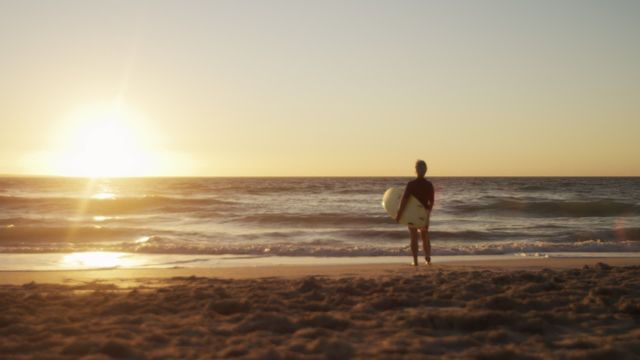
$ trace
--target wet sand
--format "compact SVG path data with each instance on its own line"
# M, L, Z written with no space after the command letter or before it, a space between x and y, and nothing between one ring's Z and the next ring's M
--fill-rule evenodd
M415 268L396 264L233 268L19 272L0 272L0 358L83 358L171 359L235 357L269 359L292 358L331 359L354 358L515 358L526 359L559 358L640 358L640 258L581 258L577 259L528 259L493 262L486 261L440 264Z

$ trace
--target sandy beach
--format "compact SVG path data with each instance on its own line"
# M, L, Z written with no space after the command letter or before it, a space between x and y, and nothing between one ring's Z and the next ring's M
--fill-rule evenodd
M0 272L0 354L7 359L36 358L141 359L227 358L231 357L265 359L303 358L321 359L372 358L509 358L532 359L632 358L640 356L640 332L637 325L640 318L640 258L576 258L570 259L530 259L503 261L453 262L415 268L396 264L311 266L283 266L239 268Z
M640 5L640 1L304 1L164 0L160 1L0 0L0 315L0 360L76 360L307 359L640 360Z

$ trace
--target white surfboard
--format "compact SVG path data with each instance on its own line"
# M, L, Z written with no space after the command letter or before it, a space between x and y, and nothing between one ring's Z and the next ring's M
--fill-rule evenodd
M401 224L417 227L423 227L428 226L429 222L430 211L425 208L415 197L410 196L402 216L398 222ZM387 189L383 196L382 205L391 218L395 219L405 190L402 188L394 188Z

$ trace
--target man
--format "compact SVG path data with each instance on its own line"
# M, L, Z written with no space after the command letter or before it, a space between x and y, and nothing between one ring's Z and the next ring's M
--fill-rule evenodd
M395 221L398 222L402 215L405 209L410 196L413 195L422 204L429 214L434 206L434 188L431 182L425 179L427 168L426 162L422 160L417 160L415 166L417 178L407 184ZM425 255L425 260L428 265L431 265L431 251L430 240L428 232L429 225L428 220L426 226L419 228L409 225L409 229L411 241L411 248L413 256L413 265L418 266L417 258L418 254L418 230L421 236Z

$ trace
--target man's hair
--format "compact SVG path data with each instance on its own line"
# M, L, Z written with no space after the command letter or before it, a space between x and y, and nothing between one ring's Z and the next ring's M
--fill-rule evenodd
M417 160L415 164L415 168L417 172L422 174L426 174L427 170L427 165L425 161L423 160Z

